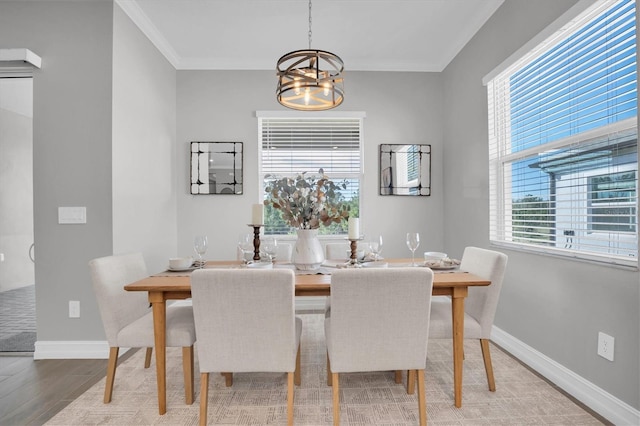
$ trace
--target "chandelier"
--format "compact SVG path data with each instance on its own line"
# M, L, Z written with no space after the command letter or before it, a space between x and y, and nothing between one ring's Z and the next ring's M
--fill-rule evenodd
M278 102L284 106L293 109L307 111L317 111L330 109L342 104L344 97L343 78L344 64L341 58L334 54L326 51L311 49L312 29L311 6L311 0L309 0L309 29L308 34L309 48L305 50L298 50L285 54L278 60L277 65L278 84L276 94Z

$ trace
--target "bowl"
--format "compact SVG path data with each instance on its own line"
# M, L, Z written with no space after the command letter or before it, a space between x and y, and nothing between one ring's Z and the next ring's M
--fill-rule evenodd
M174 258L170 258L169 261L169 267L172 269L184 269L188 268L192 265L193 261L194 260L190 257L178 257Z
M447 258L447 254L442 252L425 252L424 255L424 260L427 261L439 261L444 259Z

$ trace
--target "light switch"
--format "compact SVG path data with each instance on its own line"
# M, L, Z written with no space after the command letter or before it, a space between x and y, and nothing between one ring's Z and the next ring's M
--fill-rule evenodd
M58 207L58 224L86 224L86 207Z

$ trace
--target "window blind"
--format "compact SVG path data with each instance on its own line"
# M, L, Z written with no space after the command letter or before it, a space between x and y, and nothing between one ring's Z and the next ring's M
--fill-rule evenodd
M361 118L262 118L260 128L261 135L262 175L275 174L281 176L294 176L299 173L304 172L316 173L321 167L329 177L359 177L361 166L360 139Z
M637 94L635 2L630 0L598 2L545 42L488 83L490 179L490 237L492 241L553 253L622 264L637 264Z

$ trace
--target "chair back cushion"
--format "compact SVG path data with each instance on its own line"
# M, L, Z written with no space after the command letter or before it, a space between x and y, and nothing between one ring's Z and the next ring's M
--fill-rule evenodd
M244 269L201 269L193 272L191 276L193 310L195 323L200 372L294 372L298 342L296 332L294 299L295 277L292 270L284 269L258 270Z
M99 258L90 261L89 265L93 288L95 293L109 346L114 347L119 345L117 335L121 329L150 312L147 292L129 292L123 289L125 285L144 278L148 276L145 262L141 253L131 253L133 254L116 255Z
M332 373L406 369L424 369L426 364L427 347L433 277L433 272L427 268L399 268L377 269L342 269L332 273L331 284L331 316L325 320L325 331Z
M487 279L491 280L491 285L484 287L470 287L468 296L465 300L465 312L479 322L481 327L481 335L477 338L489 338L496 311L507 263L507 256L500 252L474 247L466 247L461 261L460 270L466 271Z
M326 255L326 259L333 259L340 260L344 259L345 260L349 258L349 243L327 243L325 246Z

